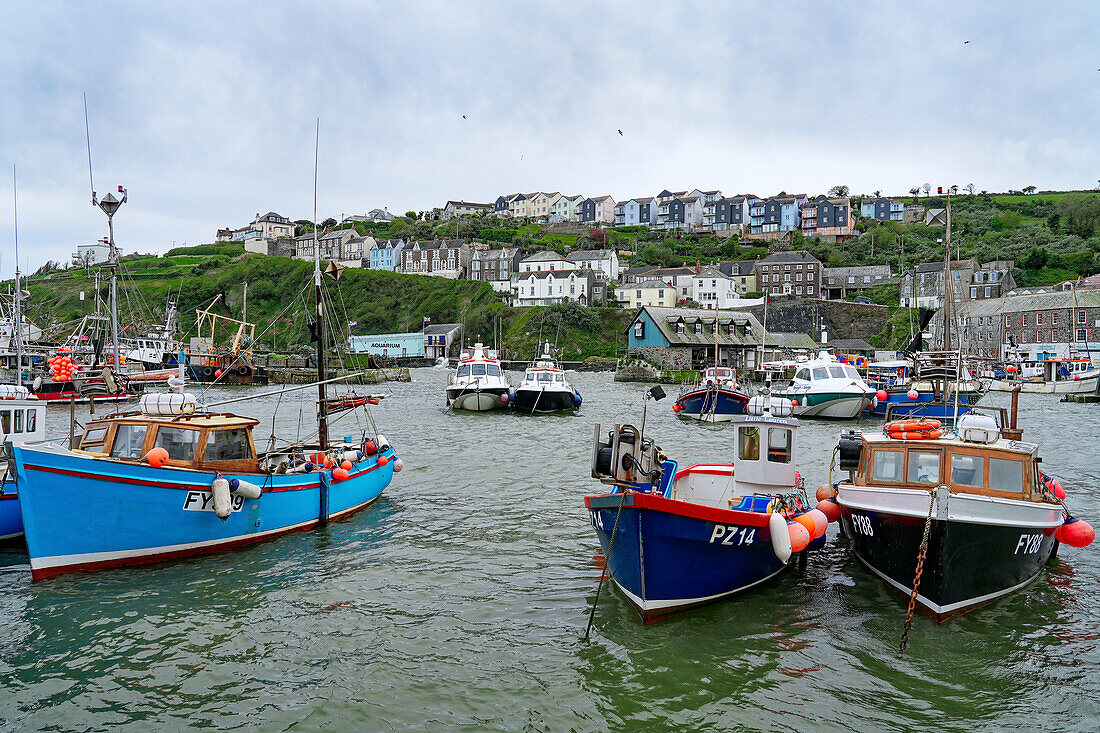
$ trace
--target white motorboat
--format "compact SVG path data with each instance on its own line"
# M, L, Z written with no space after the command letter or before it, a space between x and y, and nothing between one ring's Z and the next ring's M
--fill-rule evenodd
M800 365L789 385L773 388L773 395L793 401L795 416L846 419L858 417L862 410L872 405L877 391L865 382L853 366L839 362L833 355L822 351L816 359Z
M446 392L446 403L453 409L476 411L487 411L506 407L510 399L511 388L495 353L480 343L475 343L473 347L462 351L456 371L450 376Z

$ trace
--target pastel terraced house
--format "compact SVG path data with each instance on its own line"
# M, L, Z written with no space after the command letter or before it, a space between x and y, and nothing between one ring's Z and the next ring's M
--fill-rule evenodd
M629 308L654 307L676 307L678 300L677 288L673 285L662 281L648 281L628 286L619 287L615 292L617 300L621 306Z
M615 226L652 225L656 223L656 214L657 210L655 197L637 197L617 204L615 208Z
M830 198L820 195L801 206L801 230L806 237L833 237L839 240L852 237L855 233L855 218L851 208L850 199L843 197Z
M582 204L580 221L585 222L612 224L614 223L614 211L616 203L614 199L608 195L586 198Z
M528 216L538 219L549 220L552 213L552 209L553 205L561 196L560 192L537 192L528 196L529 208Z
M572 195L572 196L560 195L551 206L550 223L556 223L566 221L572 222L579 221L581 207L585 198L583 195Z

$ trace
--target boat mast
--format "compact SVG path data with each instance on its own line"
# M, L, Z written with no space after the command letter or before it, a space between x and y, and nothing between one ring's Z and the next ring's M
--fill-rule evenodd
M950 270L951 236L951 228L950 189L947 196L946 219L944 281L944 294L945 298L943 310L944 318L944 336L943 347L944 351L950 350L950 313L951 293Z
M319 138L319 117L316 123L315 146L314 207L314 278L316 305L316 317L315 321L317 352L318 408L319 447L322 452L328 449L328 420L326 396L324 312L322 294L322 278L320 266L319 244L317 232L317 193ZM327 507L323 507L321 521L327 520Z
M16 354L16 386L22 386L23 362L21 299L21 285L19 265L17 203L17 186L16 167L13 163L13 196L14 218L15 272L15 291L12 320Z

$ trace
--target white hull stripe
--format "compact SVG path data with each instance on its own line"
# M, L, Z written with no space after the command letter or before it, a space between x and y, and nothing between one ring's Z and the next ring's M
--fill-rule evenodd
M786 564L774 573L750 584L730 591L703 597L666 600L655 600L645 601L625 588L615 579L615 584L634 605L644 611L658 610L705 603L744 591L768 580L774 577L787 568Z
M0 536L0 541L2 541L14 538L23 536L24 532L18 532L14 533Z
M31 569L41 569L138 557L152 556L192 549L199 549L212 546L262 538L269 535L285 533L314 524L318 519L311 519L303 522L258 532L210 540L149 548L90 553L80 553L39 558L31 558ZM329 515L330 520L339 518L365 507L376 499L372 499L361 504Z
M984 603L1012 593L1024 587L1032 582L1038 577L1038 573L1019 584L1002 590L961 601L941 606L932 602L924 596L918 593L917 601L934 612L940 614L948 613L963 608ZM904 586L886 575L873 566L859 554L855 553L862 563L876 575L907 596L912 593L912 589Z
M949 515L946 521L951 522L992 526L1006 526L1030 529L1055 529L1063 524L1062 520L1058 519L1050 521L1029 521L1017 519L1005 519L956 514L952 512L949 504ZM897 507L886 508L880 505L859 502L848 499L839 500L842 505L849 509L877 513L886 513L892 515L923 519L927 517L927 511L916 512Z

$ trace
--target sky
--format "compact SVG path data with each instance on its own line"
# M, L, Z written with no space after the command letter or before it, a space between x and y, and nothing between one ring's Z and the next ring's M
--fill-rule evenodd
M105 217L90 202L83 96L87 93L94 185L100 195L125 184L131 197L115 217L116 243L125 252L162 252L176 245L212 242L219 227L241 227L270 209L293 219L313 218L314 128L320 118L318 205L321 220L387 206L392 213L428 209L454 198L489 203L501 194L542 190L628 198L679 189L720 189L727 194L821 193L839 183L854 193L904 194L919 184L974 186L979 190L1095 188L1100 177L1100 2L744 3L282 2L115 2L5 3L0 53L0 276L13 271L16 210L22 268L33 270L48 259L68 261L78 245L106 235Z

